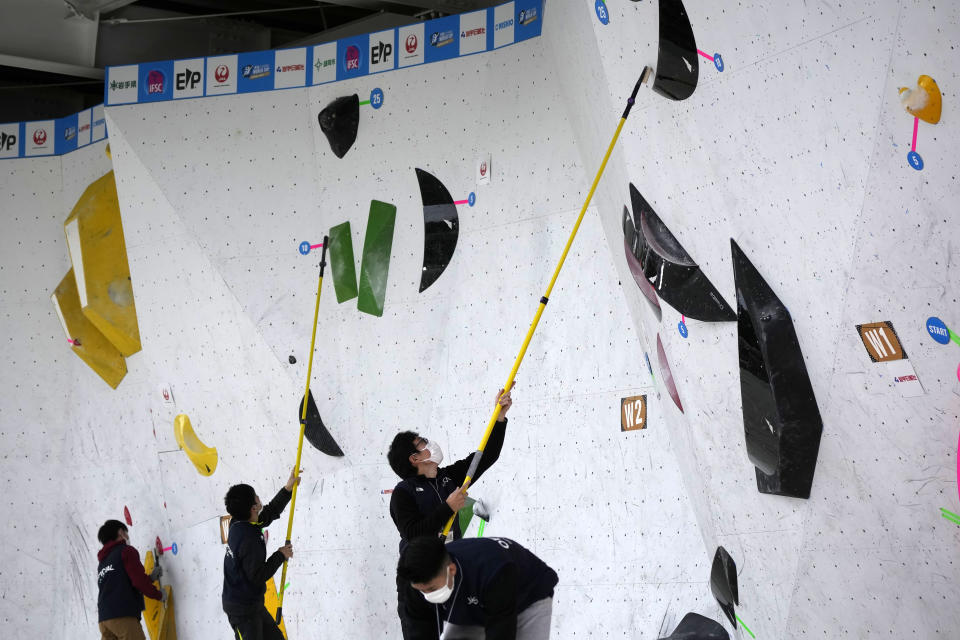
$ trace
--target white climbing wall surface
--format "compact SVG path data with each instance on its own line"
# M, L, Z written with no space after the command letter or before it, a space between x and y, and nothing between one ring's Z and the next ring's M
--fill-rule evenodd
M450 458L474 451L641 68L657 63L658 7L652 0L603 4L610 23L600 23L595 3L552 0L542 8L543 36L481 54L305 88L106 107L111 157L102 140L63 156L0 160L4 233L0 234L0 312L4 363L0 426L8 524L0 535L0 620L26 638L96 637L96 530L103 521L131 510L131 542L143 553L158 538L179 550L160 559L176 595L177 636L183 640L226 636L229 627L220 607L223 495L232 483L249 482L266 502L282 486L294 461L320 253L300 254L300 242L319 243L333 225L350 222L358 271L371 199L398 207L383 317L336 302L329 268L323 285L311 388L325 425L346 456L332 459L305 443L284 612L290 638L399 638L394 577L398 538L387 509L395 478L384 455L394 433L408 428L440 441ZM960 527L941 517L940 507L960 513L956 481L960 347L935 343L925 329L931 315L960 331L957 198L954 43L960 38L960 8L930 0L848 3L684 2L700 50L723 54L723 72L702 56L698 89L686 102L673 102L643 87L518 374L504 452L470 493L493 507L484 534L516 538L558 571L553 638L660 638L692 610L727 624L709 589L713 551L722 544L737 563L741 617L758 639L953 637L960 626L957 592ZM736 240L791 312L824 425L810 500L759 494L746 451L741 407L736 323L686 322L688 337L678 334L679 313L664 302L662 322L652 315L624 261L621 216L633 181L730 304L736 305L729 238ZM129 372L115 392L71 353L48 296L70 266L62 223L87 184L115 170L143 350L127 360ZM431 172L459 202L460 237L451 264L432 286L418 294L424 247L423 215L415 168ZM891 320L925 392L902 398L884 363L871 363L855 325ZM335 98L356 93L365 101L375 87L383 90L383 106L361 105L357 141L338 160L317 124L317 114ZM945 95L943 120L918 127L922 172L907 164L914 119L899 105L897 87L912 86L921 73L935 77ZM216 472L204 478L176 445L172 420L187 413L198 438L219 452ZM621 399L646 394L647 428L621 432ZM660 333L686 413L670 401L655 354ZM268 552L284 542L286 516L269 528ZM476 161L490 154L491 183L477 185Z

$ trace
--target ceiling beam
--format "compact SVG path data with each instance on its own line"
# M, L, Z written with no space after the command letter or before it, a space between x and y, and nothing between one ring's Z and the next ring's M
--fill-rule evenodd
M102 80L106 77L103 69L75 65L38 59L4 54L0 54L0 66L4 66L38 71L76 77Z

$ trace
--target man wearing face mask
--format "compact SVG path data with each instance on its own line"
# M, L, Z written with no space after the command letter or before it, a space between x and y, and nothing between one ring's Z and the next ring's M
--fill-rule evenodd
M292 545L287 543L267 558L263 529L278 518L291 499L294 486L300 482L300 477L295 468L285 485L267 505L263 506L258 495L249 484L237 484L229 489L224 500L226 508L231 517L227 545L225 550L222 606L237 640L283 640L283 636L276 622L264 605L266 583L283 563L293 555Z
M531 552L512 540L505 538L464 539L446 544L439 538L423 537L411 541L403 551L398 566L398 575L420 593L426 601L436 606L438 616L444 623L442 640L548 640L550 633L553 591L558 581L557 573Z
M400 551L404 550L409 540L422 536L439 536L448 520L465 505L467 492L460 490L472 459L472 455L442 468L443 451L436 442L411 431L404 431L395 436L388 452L388 459L392 468L403 480L396 485L391 496L390 513L401 536ZM397 575L398 611L404 640L437 640L439 636L439 621L435 608L427 603L420 594ZM506 415L512 405L511 392L500 389L496 402L502 407L471 483L475 483L498 458L504 442L507 421ZM456 518L451 533L454 540L463 536Z

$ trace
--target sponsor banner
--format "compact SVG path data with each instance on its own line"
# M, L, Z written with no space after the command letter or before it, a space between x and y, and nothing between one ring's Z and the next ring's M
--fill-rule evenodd
M104 112L104 105L99 105L92 108L91 142L95 142L107 138L107 131Z
M517 0L515 3L515 41L518 42L540 35L542 26L541 5L538 0Z
M91 144L92 124L92 110L88 109L77 113L78 123L77 146L82 147Z
M514 1L493 8L493 47L494 49L512 44L514 43L514 30L516 18Z
M174 61L173 76L173 99L200 97L204 95L204 82L203 82L205 62L204 58L194 58L196 59L180 60Z
M243 93L272 90L274 86L274 73L275 51L264 51L243 53L239 54L238 67L239 71L238 84L238 92Z
M337 45L336 41L312 47L311 84L314 85L335 81L337 78Z
M482 52L487 49L487 22L488 10L482 10L474 12L460 15L459 54L462 56Z
M45 121L25 122L24 133L24 155L29 157L34 156L53 155L55 151L55 132L56 122L52 120Z
M337 41L337 80L341 80L366 75L368 71L368 52L369 38L366 34Z
M112 106L137 102L139 70L138 65L128 65L116 67L109 67L107 73L107 79L105 87L105 104Z
M425 62L424 53L425 46L424 35L424 23L419 23L398 29L397 43L398 47L397 56L397 67L406 67L421 64Z
M307 48L298 48L275 51L275 69L274 88L279 89L283 88L302 87L306 85L307 53Z
M893 379L893 384L904 398L910 398L925 395L925 391L915 371L913 366L909 360L903 359L904 360L893 361L886 365L887 369L887 376Z
M396 31L392 30L369 34L369 73L372 74L395 69L396 52Z
M206 78L206 95L220 95L237 93L238 59L237 54L207 58L205 70Z
M57 155L61 155L76 150L78 146L78 115L74 114L57 120L55 129L56 135L54 151Z
M21 156L22 138L23 140L21 123L0 124L0 158L15 158Z
M425 32L427 39L425 47L425 59L427 63L439 61L457 57L459 53L459 16L455 15L432 20L425 23Z
M163 61L139 65L139 102L146 102L165 101L171 99L173 95L173 74L174 66L172 61Z

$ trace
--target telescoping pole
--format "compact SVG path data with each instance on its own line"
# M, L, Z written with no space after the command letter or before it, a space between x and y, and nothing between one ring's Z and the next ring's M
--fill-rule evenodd
M324 235L321 257L312 334L308 362L308 368L300 424L299 435L295 467L299 476L309 395L319 311L319 306L322 287L326 253L329 242L328 237ZM279 601L276 616L276 623L280 624L282 617L282 608L285 589L288 562L285 558L283 566L278 597ZM291 540L295 507L299 484L297 481L293 488L288 519L288 525L286 535L286 545L291 544Z
M530 342L548 302L554 286L591 201L609 159L631 110L640 87L647 78L649 71L647 67L634 87L608 148L571 233L545 293L541 298L536 312L511 371L503 387L504 390L510 390ZM469 488L502 407L497 403L485 431L480 444L473 457L461 489L465 490ZM441 536L446 537L452 528L456 515L455 513L447 522Z

